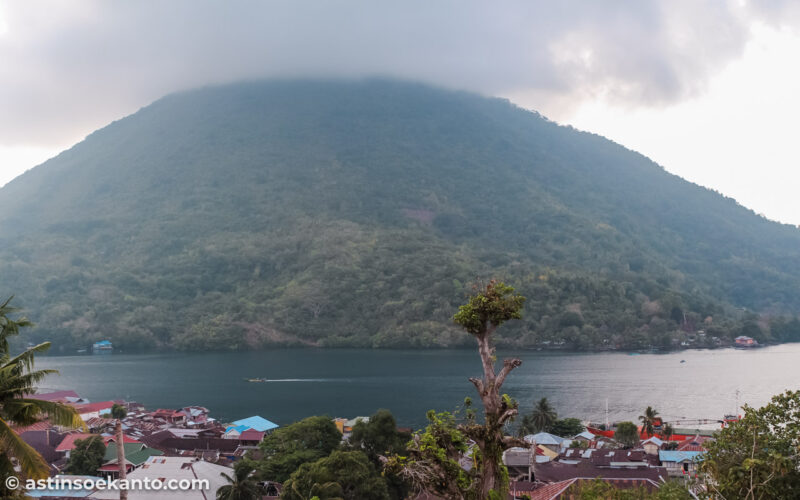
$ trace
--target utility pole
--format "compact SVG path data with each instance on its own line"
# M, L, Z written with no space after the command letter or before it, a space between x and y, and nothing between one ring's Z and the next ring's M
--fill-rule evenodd
M122 430L121 420L119 418L116 423L115 436L117 451L117 456L119 471L118 478L121 482L126 480L126 466L123 431ZM128 492L124 487L120 489L120 500L128 500Z

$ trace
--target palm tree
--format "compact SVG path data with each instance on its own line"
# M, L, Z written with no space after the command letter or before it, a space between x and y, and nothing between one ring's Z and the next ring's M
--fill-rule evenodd
M639 416L639 419L642 423L642 432L651 437L654 433L656 422L657 422L658 412L650 406L645 409L644 415Z
M6 477L14 473L14 461L18 465L23 476L31 479L46 478L49 473L49 467L46 461L12 429L12 425L25 426L47 419L53 424L68 427L86 428L75 408L57 403L26 398L34 392L38 383L50 374L57 373L57 370L33 370L35 354L46 351L50 346L48 342L33 346L15 357L10 355L9 337L19 334L20 328L30 326L30 322L26 318L13 319L8 316L18 311L9 305L11 298L0 304L0 474Z
M664 425L662 432L662 436L663 436L665 441L670 441L670 440L674 433L674 429L671 424L668 423Z
M520 435L525 435L531 433L535 434L541 432L546 431L557 421L557 414L546 398L541 398L535 405L531 413L523 417L519 431Z
M223 486L218 489L216 493L217 500L256 500L261 498L263 494L261 488L252 476L253 469L248 466L242 464L234 468L234 473L232 477L225 473L221 473L221 476L225 478L229 484Z

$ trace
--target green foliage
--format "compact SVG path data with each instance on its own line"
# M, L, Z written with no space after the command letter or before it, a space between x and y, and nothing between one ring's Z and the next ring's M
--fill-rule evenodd
M548 429L547 432L562 437L570 438L585 431L586 429L579 419L575 418L565 418L556 420Z
M657 421L658 413L655 409L650 406L648 406L645 410L644 414L639 416L639 419L642 424L642 431L648 435L655 435L655 428Z
M727 426L716 434L716 439L705 444L708 452L700 463L700 469L709 476L707 485L714 498L749 498L772 499L795 498L800 490L800 457L797 450L800 445L800 391L788 391L773 397L770 403L759 409L744 406L744 418Z
M124 406L114 403L111 409L111 417L115 419L124 419L127 415L127 411Z
M534 434L547 431L554 424L557 419L557 413L550 403L548 402L547 398L541 398L535 405L531 413L523 416L520 427L518 432L519 436L524 436L528 434Z
M303 464L316 461L327 456L339 446L342 436L331 419L324 416L314 416L275 430L266 437L259 446L263 454L263 459L253 462L257 475L260 479L278 482L284 482Z
M535 405L530 414L524 415L517 433L520 436L542 432L547 432L558 436L570 438L584 431L586 429L578 418L568 418L558 419L556 411L547 400L547 398L541 398Z
M361 451L365 453L375 467L380 470L384 467L380 457L387 457L393 455L406 455L406 446L411 438L410 432L400 432L397 428L396 421L389 410L381 409L369 418L368 422L359 421L353 426L352 431L346 445L346 449ZM397 500L404 499L408 493L408 485L397 475L386 473L385 477L390 497Z
M260 500L264 495L264 491L255 480L253 477L253 469L245 462L239 462L234 465L233 474L221 473L221 476L225 479L227 483L219 488L216 493L217 500Z
M617 425L614 435L614 439L618 442L625 448L634 448L639 442L640 438L637 426L631 422L622 422Z
M454 316L453 321L473 336L484 335L490 326L497 327L511 319L522 319L521 310L526 297L514 293L514 288L508 286L503 283L492 280L483 287L476 286L475 293L469 297L467 304L460 306L458 311Z
M53 339L57 348L85 347L102 334L123 350L165 347L196 350L257 348L275 344L384 347L458 346L470 338L452 325L452 313L475 276L502 276L527 298L526 317L497 338L501 345L532 346L548 342L578 349L668 347L688 329L705 328L709 336L729 338L743 325L741 308L793 315L770 326L750 322L746 329L766 340L800 340L800 324L794 316L800 308L800 230L765 220L731 200L669 174L648 159L600 137L563 127L501 100L389 81L343 82L294 81L239 84L171 95L94 133L69 150L0 189L0 283L17 291L23 305L38 319L33 341Z
M24 478L39 479L46 477L49 473L49 466L37 451L29 445L12 429L11 425L26 426L48 418L52 424L70 428L86 428L84 423L74 408L62 404L28 398L27 395L34 393L38 384L49 374L58 373L54 370L34 370L35 356L49 349L50 343L44 343L30 347L14 357L10 351L10 339L20 334L20 329L32 325L27 319L18 316L18 310L10 305L11 298L0 304L0 497L13 496L5 485L5 479L10 475Z
M411 484L413 491L424 491L447 498L460 499L479 499L477 470L473 468L468 471L461 467L460 459L470 451L467 437L457 428L455 415L447 412L437 413L431 409L426 416L429 422L425 429L414 434L412 441L408 445L407 455L394 455L388 458L383 471L403 478ZM475 458L475 451L473 447L470 454Z
M398 431L395 419L389 410L381 409L371 416L367 422L359 421L354 425L347 444L353 449L364 452L375 465L380 464L379 457L394 454L403 454L406 449L406 445L411 437L409 433Z
M570 499L579 500L689 500L693 498L686 488L677 481L669 481L660 485L658 489L652 492L645 487L625 488L617 488L612 484L598 478L593 480L582 480L572 485L567 491Z
M84 439L75 441L75 448L70 452L70 456L66 465L66 472L75 475L80 475L97 476L99 467L103 464L106 451L106 447L101 436L97 435Z
M291 500L306 500L316 495L321 500L332 500L336 499L351 500L390 500L385 480L380 475L364 453L357 451L345 451L337 450L326 457L312 463L305 463L284 483L280 499Z

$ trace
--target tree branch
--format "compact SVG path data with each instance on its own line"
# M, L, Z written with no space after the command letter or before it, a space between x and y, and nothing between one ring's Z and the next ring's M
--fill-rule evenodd
M508 420L518 414L518 410L515 408L508 408L502 413L498 419L498 424L501 426L505 424Z
M521 360L517 358L506 358L503 362L503 367L497 376L495 383L495 386L499 391L505 380L512 370L522 364Z
M483 398L484 396L484 386L483 381L479 379L474 377L470 377L469 380L476 388L478 392L480 397Z
M503 436L503 445L506 449L516 447L529 448L533 445L523 439L512 436Z
M481 336L476 336L484 373L484 383L490 385L494 382L495 376L493 354L493 350L490 346L489 335L491 335L487 332Z

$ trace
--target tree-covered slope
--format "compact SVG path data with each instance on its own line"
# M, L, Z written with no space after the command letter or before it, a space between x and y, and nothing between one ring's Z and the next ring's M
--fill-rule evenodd
M88 136L83 142L0 188L0 293L14 293L38 324L38 334L67 347L106 337L125 347L169 346L189 349L258 347L272 343L339 345L455 345L464 339L449 321L469 282L477 277L500 276L529 297L525 319L504 341L528 345L565 338L574 345L666 343L676 330L701 324L729 332L745 307L756 312L796 313L800 308L800 230L766 220L732 200L671 175L646 158L598 136L563 127L502 100L390 81L335 82L277 81L208 88L169 96Z

